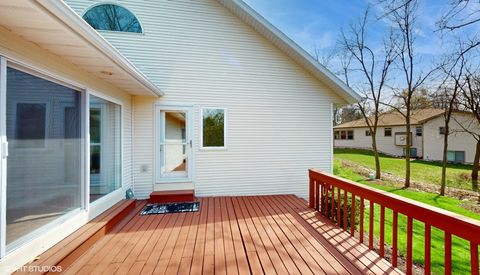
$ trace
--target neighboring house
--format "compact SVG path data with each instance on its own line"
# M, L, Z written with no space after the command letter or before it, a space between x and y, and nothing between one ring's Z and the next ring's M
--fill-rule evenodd
M145 199L154 191L173 190L194 190L198 196L279 194L294 194L308 198L308 168L315 167L327 171L332 171L332 106L355 102L360 97L277 29L241 1L213 0L191 1L122 1L118 3L86 0L15 1L0 2L0 134L1 138L0 241L0 267L18 267L50 247L125 197L125 190L132 188L136 198Z
M411 152L411 157L422 158L426 160L439 161L443 159L443 145L445 129L444 124L444 110L438 109L422 109L413 111L411 119L411 135L412 139ZM471 113L466 112L454 111L449 125L450 129L447 160L451 162L462 163L472 163L475 155L476 141L472 135L466 131L480 133L480 126ZM380 115L377 133L377 147L380 152L395 156L405 156L406 137L405 120L403 116L396 111ZM371 134L364 118L338 125L334 127L334 146L337 148L352 148L371 149L372 145Z

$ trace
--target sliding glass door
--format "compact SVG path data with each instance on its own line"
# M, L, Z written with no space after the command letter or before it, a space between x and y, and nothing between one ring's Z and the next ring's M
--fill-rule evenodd
M63 223L75 215L84 213L80 209L93 209L98 212L116 202L110 198L120 199L121 193L111 194L122 187L122 172L121 105L81 90L38 72L10 62L0 56L0 151L1 155L0 192L0 258L47 232L56 224ZM104 197L103 202L88 204Z
M90 203L97 199L118 189L121 185L121 106L114 103L92 95L90 97L90 113L89 117L90 129Z
M6 100L6 134L8 142L8 148L6 202L6 242L7 248L16 246L33 231L63 215L82 206L82 179L81 160L82 152L81 123L82 106L81 101L82 95L79 91L16 68L8 67L7 71Z

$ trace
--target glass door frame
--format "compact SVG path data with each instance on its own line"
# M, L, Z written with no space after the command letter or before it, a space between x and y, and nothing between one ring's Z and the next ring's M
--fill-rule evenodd
M155 152L154 171L155 183L187 183L193 181L194 169L194 165L193 122L193 105L175 105L157 104L154 109L155 113L154 126L154 137L155 143L154 148ZM161 142L165 134L163 130L165 123L165 119L161 112L170 112L184 112L186 115L185 128L186 140L187 164L186 162L187 168L186 177L166 177L162 176L161 165L161 154L162 146Z

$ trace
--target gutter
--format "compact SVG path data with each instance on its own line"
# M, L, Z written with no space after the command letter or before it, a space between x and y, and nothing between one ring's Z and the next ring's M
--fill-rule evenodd
M36 1L34 2L50 13L69 28L75 33L80 36L119 67L126 73L136 80L146 89L152 93L152 95L160 97L165 95L163 92L131 63L116 49L99 34L89 25L74 11L63 1L53 0L45 0L43 1Z

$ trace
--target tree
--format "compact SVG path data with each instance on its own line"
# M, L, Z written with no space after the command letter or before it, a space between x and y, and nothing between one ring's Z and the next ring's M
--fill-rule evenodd
M452 118L452 113L456 110L455 106L457 106L458 96L461 92L463 84L463 72L465 61L462 55L459 63L456 60L454 63L454 67L451 68L447 67L443 67L443 70L446 76L442 84L439 88L438 93L442 96L438 97L443 100L444 111L443 115L445 132L444 131L443 150L442 167L441 180L440 195L444 196L445 192L446 182L447 158L448 152L448 138L450 134L450 122ZM456 68L457 63L460 65Z
M349 62L344 62L344 71L345 77L348 83L350 71L359 72L360 76L366 80L366 84L361 82L357 83L357 88L363 95L364 100L358 103L357 105L364 119L371 134L371 142L375 160L376 176L377 180L381 178L381 171L379 155L377 144L377 132L380 114L381 114L381 102L382 94L386 86L387 78L396 55L395 54L395 42L392 34L384 40L382 51L375 51L371 45L372 41L367 41L369 25L369 17L370 7L368 7L358 24L351 24L348 33L342 31L341 45L343 49L348 55Z
M400 113L405 119L406 133L411 133L411 120L412 110L415 109L414 104L414 99L417 93L436 70L435 68L431 69L426 72L419 68L419 59L415 51L417 31L414 31L418 28L417 24L418 0L380 0L379 3L383 8L385 13L382 18L388 20L395 28L397 43L395 49L398 56L397 63L400 71L403 76L406 88L401 90L394 91L394 96L398 102L401 102L401 106L395 106L390 103L384 103ZM411 171L410 166L411 134L406 134L405 158L406 162L405 183L405 188L410 187L410 177Z
M473 73L469 70L467 70L467 74L465 78L466 85L462 89L462 94L464 99L464 103L467 110L472 112L473 116L477 123L477 127L468 127L468 125L463 125L459 123L465 131L472 135L477 142L474 160L471 177L472 177L472 186L474 190L478 190L478 176L480 164L480 132L474 131L480 124L480 75Z

